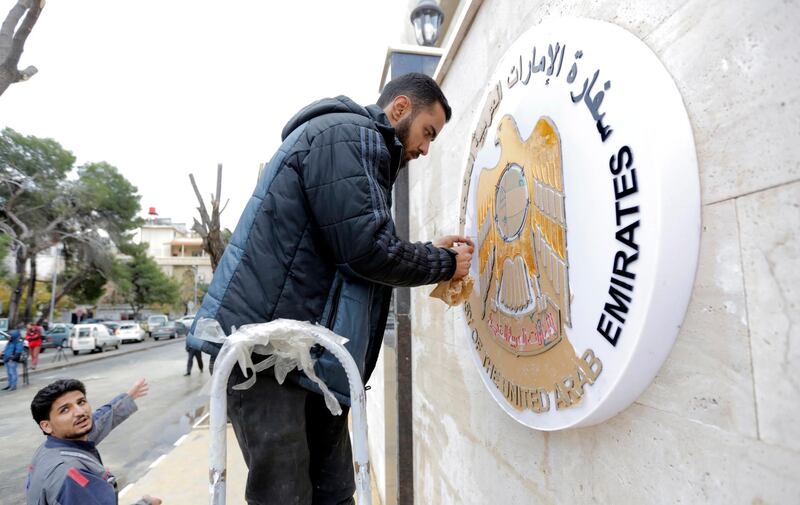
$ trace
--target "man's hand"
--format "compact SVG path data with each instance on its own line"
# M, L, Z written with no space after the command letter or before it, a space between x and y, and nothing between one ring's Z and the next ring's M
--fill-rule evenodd
M470 237L457 235L448 235L436 239L432 242L434 246L444 248L449 248L457 254L456 259L457 266L454 274L451 280L458 280L464 277L468 274L474 247L474 243Z
M127 394L134 400L144 396L148 393L149 389L149 385L144 378L138 380L128 392Z
M149 505L162 505L162 501L160 498L149 496L151 495L144 495L141 500L135 504L133 505L138 505L139 503L143 503Z
M473 250L471 243L466 243L456 242L450 249L456 252L456 268L453 276L450 280L459 280L466 276L469 272Z
M472 239L470 237L455 235L448 235L446 236L440 237L432 242L434 246L442 248L452 248L456 244L466 244L470 246L474 246Z

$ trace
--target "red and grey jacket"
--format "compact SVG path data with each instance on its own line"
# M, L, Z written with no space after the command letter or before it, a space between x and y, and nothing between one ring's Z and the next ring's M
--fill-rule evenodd
M116 479L103 464L100 455L95 446L107 436L113 429L138 409L134 401L128 394L121 394L94 412L92 430L87 441L61 439L51 436L38 449L29 468L26 496L28 505L117 505ZM146 505L146 501L140 501L135 505Z

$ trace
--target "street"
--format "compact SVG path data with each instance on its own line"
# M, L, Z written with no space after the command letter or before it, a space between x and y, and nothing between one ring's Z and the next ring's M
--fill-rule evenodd
M126 392L138 378L146 378L150 384L150 393L137 401L139 409L134 415L115 429L98 447L104 463L117 477L120 489L140 478L147 470L149 465L171 449L176 440L190 431L192 424L205 410L207 399L198 394L209 379L206 356L205 375L200 375L195 365L192 376L184 377L187 356L184 347L184 339L180 339L135 352L124 352L131 346L148 344L126 344L121 351L107 352L110 356L94 361L82 355L77 360L69 353L69 366L56 370L42 371L30 375L30 385L13 392L0 391L0 445L3 449L3 457L0 465L0 502L7 504L24 503L27 467L35 450L46 439L31 418L30 403L37 390L58 378L76 378L85 383L89 403L95 410L119 393ZM49 349L43 357L50 363L56 353ZM46 362L40 359L40 367Z

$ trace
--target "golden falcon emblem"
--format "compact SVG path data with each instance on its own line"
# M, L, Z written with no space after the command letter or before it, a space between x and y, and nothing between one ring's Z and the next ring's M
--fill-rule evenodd
M481 170L477 190L477 214L480 299L484 308L482 318L487 321L491 334L504 348L518 355L534 355L546 352L563 338L563 325L570 326L569 262L567 252L567 227L560 139L555 126L546 116L539 119L528 139L523 142L513 116L504 115L498 123L495 145L501 145L501 156L495 167Z

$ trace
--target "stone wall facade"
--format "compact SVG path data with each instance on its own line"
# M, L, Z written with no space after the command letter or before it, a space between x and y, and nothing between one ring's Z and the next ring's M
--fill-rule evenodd
M688 314L669 358L650 387L633 405L607 422L592 427L549 433L528 429L507 416L487 392L472 361L460 309L450 309L428 296L430 287L412 290L413 331L415 504L565 504L588 503L640 504L675 503L773 504L800 503L800 372L792 365L800 362L800 185L800 88L797 84L800 55L800 4L790 0L666 0L662 2L599 0L593 2L485 0L441 84L454 110L454 117L435 142L430 155L410 164L411 237L422 240L457 231L466 148L487 82L508 46L529 28L551 16L587 17L615 23L635 34L656 53L677 84L692 122L700 173L703 224L698 270Z

